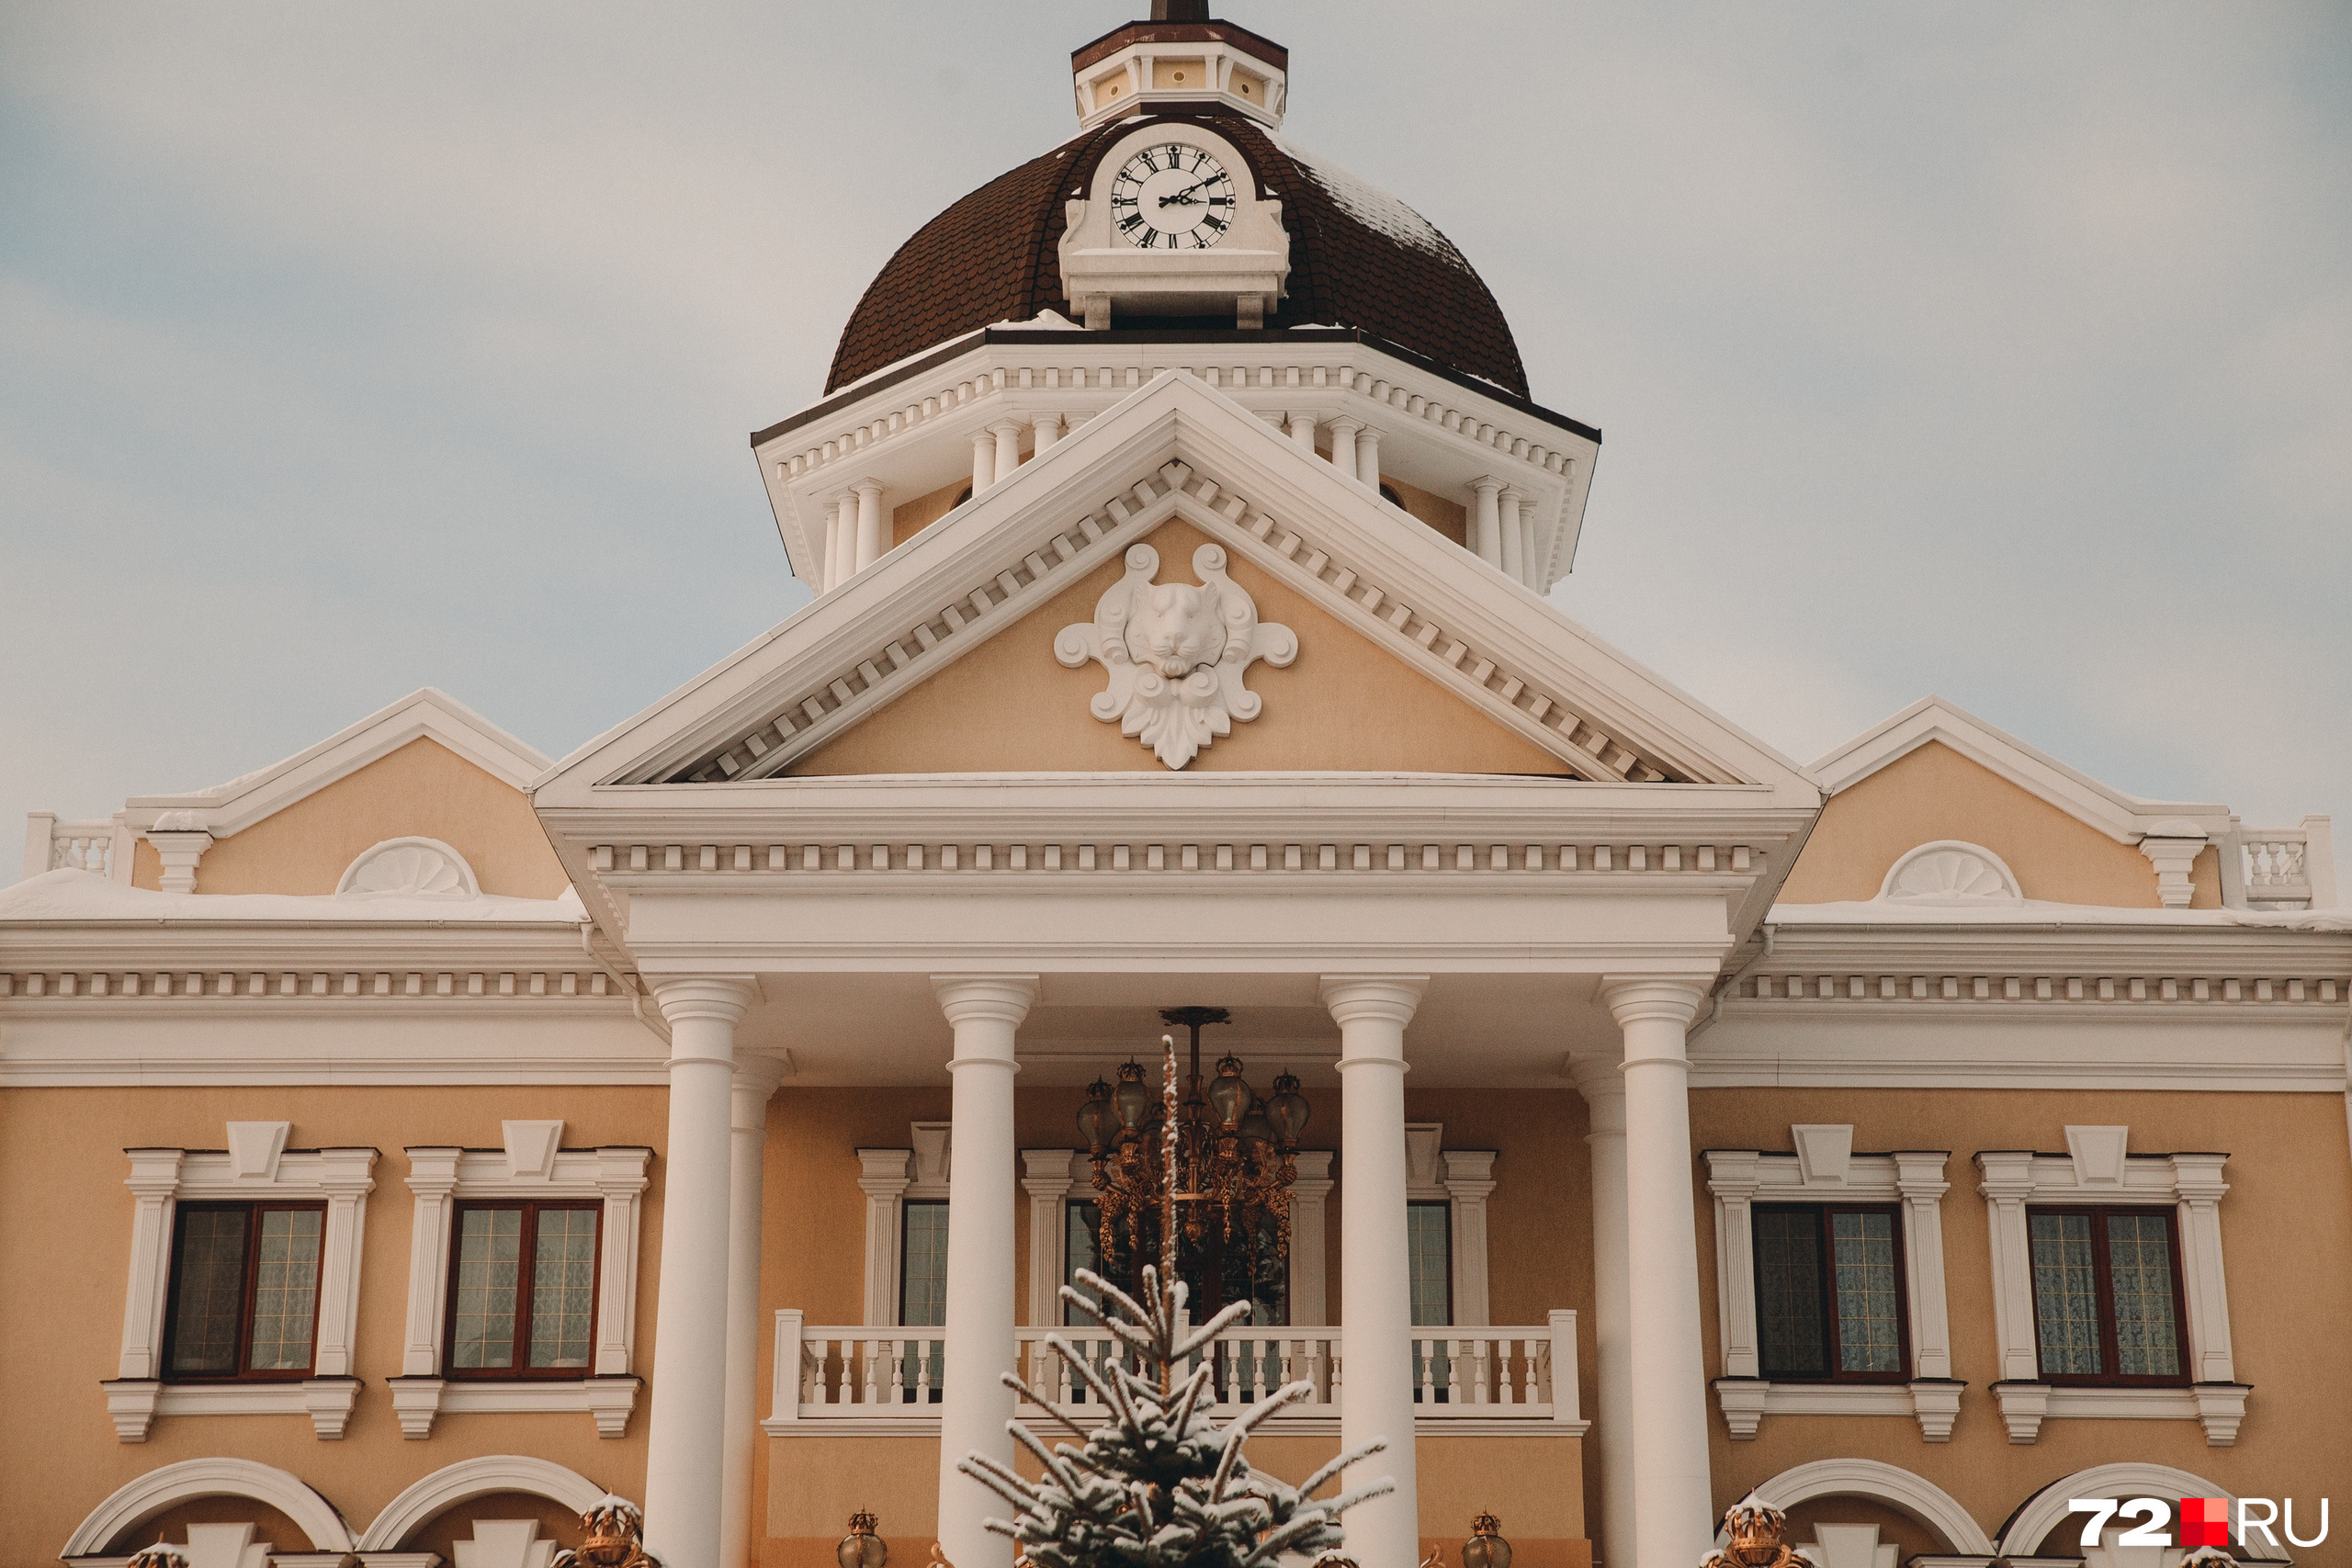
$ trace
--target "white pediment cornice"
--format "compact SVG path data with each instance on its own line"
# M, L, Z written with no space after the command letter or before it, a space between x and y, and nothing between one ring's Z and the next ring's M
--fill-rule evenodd
M1378 500L1369 488L1301 450L1231 400L1184 374L1164 374L979 498L657 705L583 748L553 772L536 797L543 807L623 805L610 786L741 783L773 776L1028 614L1173 517L1182 519L1559 761L1571 775L1601 784L1690 783L1764 786L1759 806L1814 805L1819 796L1799 769L1567 620L1544 600Z

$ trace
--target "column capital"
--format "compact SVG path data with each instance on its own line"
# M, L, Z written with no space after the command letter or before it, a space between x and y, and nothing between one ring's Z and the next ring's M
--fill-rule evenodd
M1363 422L1346 416L1339 416L1325 422L1326 427L1336 434L1352 434L1363 428Z
M992 434L1011 434L1017 437L1027 426L1023 421L1012 419L1004 419L993 423L987 427Z
M765 1126L765 1107L784 1077L790 1071L788 1064L776 1057L754 1055L739 1056L735 1062L732 1092L732 1127L738 1131L763 1131Z
M1468 487L1482 498L1498 495L1505 487L1505 481L1496 476L1485 475L1473 479Z
M1360 1021L1390 1022L1401 1028L1412 1021L1430 976L1423 975L1387 975L1384 976L1322 976L1318 994L1331 1015L1342 1027Z
M685 1021L707 1021L723 1022L730 1026L741 1021L754 994L754 981L748 976L680 977L655 981L651 989L664 1019L673 1026Z
M854 493L862 500L870 496L877 501L886 487L878 480L869 479L861 481L852 488Z
M1694 1020L1710 989L1713 977L1656 976L1604 976L1599 995L1621 1026L1649 1021L1671 1022L1685 1029Z
M1037 998L1041 984L1037 976L935 975L930 977L939 1004L951 1024L959 1025L968 1021L993 1021L1018 1028Z

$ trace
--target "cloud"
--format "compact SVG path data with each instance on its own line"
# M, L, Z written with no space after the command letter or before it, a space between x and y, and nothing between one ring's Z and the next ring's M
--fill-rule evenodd
M815 394L841 322L882 260L929 215L1072 130L1065 51L1118 19L1097 4L1042 0L983 26L961 5L638 7L611 3L85 6L39 0L0 17L0 809L104 813L128 792L196 784L260 765L430 680L557 752L663 693L799 605L742 437ZM1293 48L1292 133L1426 211L1477 262L1511 318L1541 400L1608 430L1567 609L1780 748L1804 758L1933 689L2126 789L2213 796L2276 820L2352 805L2341 726L2352 637L2340 600L2352 566L2352 210L2335 196L2352 148L2352 19L2339 7L1833 4L1376 7L1298 0L1238 14Z

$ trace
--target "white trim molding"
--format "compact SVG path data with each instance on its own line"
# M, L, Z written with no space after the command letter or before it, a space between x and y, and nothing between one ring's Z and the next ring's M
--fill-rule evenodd
M403 1438L426 1439L439 1413L587 1412L602 1438L624 1437L640 1383L633 1372L633 1345L641 1203L651 1150L632 1145L567 1150L560 1145L564 1124L560 1120L502 1122L502 1148L410 1147L408 1185L414 1197L402 1374L390 1382ZM576 1380L456 1381L444 1377L446 1315L455 1202L463 1200L601 1200L593 1374Z
M305 1532L313 1550L337 1555L355 1549L346 1523L325 1498L292 1473L246 1460L218 1456L183 1461L151 1471L116 1490L83 1518L58 1554L66 1561L99 1555L141 1522L179 1503L209 1496L229 1495L253 1499L277 1508Z
M1067 1274L1068 1208L1072 1201L1088 1201L1091 1194L1090 1160L1084 1153L1067 1149L1023 1149L1022 1187L1029 1204L1030 1235L1027 1323L1032 1326L1052 1327L1060 1325L1059 1290Z
M2199 1419L2211 1447L2233 1445L2251 1387L2234 1380L2218 1204L2230 1187L2222 1175L2227 1154L2128 1155L2128 1126L2067 1126L2068 1155L1984 1150L1975 1156L1988 1209L2000 1380L1992 1384L2011 1444L2033 1444L2045 1418ZM2040 1381L2028 1221L2028 1209L2035 1203L2170 1205L2176 1211L2188 1325L2189 1386L2100 1388L2047 1384Z
M1953 1380L1939 1204L1950 1185L1944 1179L1947 1152L1908 1151L1882 1155L1853 1155L1851 1125L1802 1124L1791 1126L1794 1154L1706 1150L1709 1190L1713 1198L1722 1373L1712 1385L1733 1439L1753 1439L1765 1415L1909 1415L1917 1420L1924 1442L1948 1443L1956 1421L1963 1382ZM1908 1383L1773 1382L1762 1377L1757 1320L1752 1219L1755 1202L1841 1202L1899 1204L1912 1378Z
M1486 1204L1496 1185L1491 1177L1495 1151L1443 1150L1443 1123L1406 1123L1408 1201L1446 1201L1449 1206L1451 1325L1478 1327L1490 1325L1489 1273Z
M910 1122L910 1148L856 1150L862 1167L858 1185L866 1197L865 1222L864 1324L869 1326L897 1326L899 1314L903 1208L907 1201L946 1201L952 1156L951 1122Z
M366 1210L378 1150L368 1147L288 1150L289 1122L232 1122L226 1124L228 1150L130 1149L134 1220L119 1374L104 1383L107 1410L122 1443L144 1442L158 1415L307 1414L320 1439L342 1438L360 1382L352 1373ZM302 1381L186 1384L164 1382L164 1339L175 1213L180 1201L322 1201L325 1205L311 1376Z
M1300 1149L1295 1156L1297 1178L1291 1187L1292 1242L1289 1271L1291 1326L1325 1326L1329 1325L1328 1291L1327 1204L1335 1183L1329 1175L1334 1151Z
M583 1513L604 1496L606 1489L563 1466L543 1459L513 1455L487 1455L454 1462L422 1478L392 1498L360 1535L354 1549L361 1553L396 1552L413 1533L444 1511L481 1496L498 1493L519 1493L544 1497L571 1511Z
M1783 1512L1816 1498L1840 1496L1862 1497L1892 1507L1929 1529L1951 1553L1988 1561L1999 1551L1963 1505L1928 1480L1896 1466L1865 1459L1838 1458L1807 1462L1789 1469L1753 1488L1756 1495Z
M2004 1530L1997 1551L2007 1559L2025 1559L2038 1551L2051 1532L2074 1514L2071 1499L2149 1495L2176 1498L2188 1497L2221 1498L2230 1503L2232 1517L2235 1517L2235 1495L2205 1478L2173 1467L2141 1461L2126 1461L2093 1467L2070 1474L2043 1487L2016 1511Z

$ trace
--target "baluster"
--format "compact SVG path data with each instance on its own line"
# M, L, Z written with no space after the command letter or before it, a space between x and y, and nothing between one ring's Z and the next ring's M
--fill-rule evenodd
M1548 1382L1551 1357L1558 1348L1553 1341L1530 1341L1525 1371L1525 1397L1528 1404L1550 1403L1557 1399L1556 1391L1551 1388ZM1547 1382L1539 1384L1539 1370L1545 1375ZM1544 1365L1538 1369L1539 1352Z

